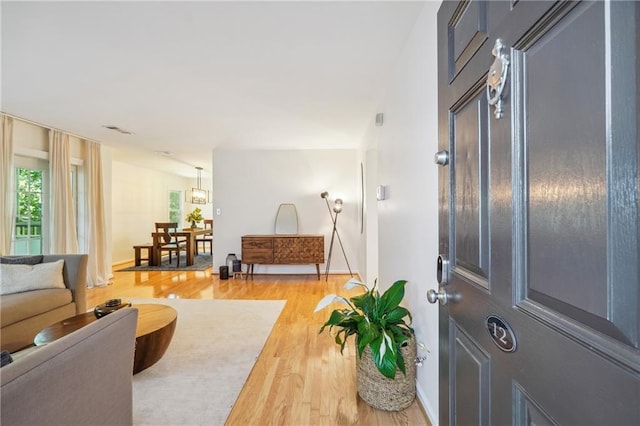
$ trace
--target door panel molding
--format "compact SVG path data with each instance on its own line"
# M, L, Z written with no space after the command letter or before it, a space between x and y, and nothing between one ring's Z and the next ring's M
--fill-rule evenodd
M513 48L520 50L528 50L533 45L538 42L539 39L544 36L549 29L553 27L559 22L574 8L579 5L579 2L556 2L540 20L531 27L529 31L513 44Z
M459 395L454 392L449 396L452 403L450 409L450 419L455 419L454 424L466 424L491 425L490 400L491 379L490 372L491 358L487 352L483 350L481 345L477 342L452 320L448 327L451 333L449 341L451 345L450 352L454 355L455 363L450 363L450 380L460 383L454 387L461 390L465 395ZM479 398L469 398L469 395L479 395Z
M490 291L490 282L486 276L475 274L471 269L463 265L456 265L450 273L455 274L456 278L460 279L464 281L469 284L473 285L488 295Z
M599 58L604 59L603 29L603 8L595 4L588 7L576 7L553 26L523 53L523 75L514 77L523 80L524 98L520 100L527 112L523 126L525 130L525 162L524 191L526 195L526 274L528 298L533 298L532 290L604 318L607 310L606 287L601 284L606 282L606 202L607 192L605 176L606 154L604 147L605 121L604 112L596 101L603 99L605 90L604 67L590 66ZM548 76L554 66L563 68L550 83ZM556 96L560 90L565 96Z
M518 383L514 381L513 386L514 400L513 425L538 425L542 426L546 425L553 426L561 425L551 415L547 413L539 403Z
M640 334L638 320L640 316L640 297L637 282L640 278L637 261L640 256L639 207L639 176L638 119L639 88L637 80L638 64L629 52L638 52L638 34L634 37L629 37L633 32L635 18L633 5L623 2L614 2L604 4L606 44L606 56L605 60L606 80L607 130L606 134L607 156L608 221L607 262L609 266L607 272L609 284L609 298L608 312L611 320L631 342L634 347L639 348Z
M450 241L454 271L464 274L460 269L465 269L470 273L465 275L477 285L489 289L488 279L490 272L489 209L488 155L489 149L489 110L483 81L478 81L464 97L454 104L449 114L452 125L449 148L452 157L449 164L451 170L450 203L464 206L464 210L450 208L450 231L454 238ZM461 127L466 131L457 131Z
M487 6L485 2L475 1L465 1L460 3L457 9L451 19L448 26L449 48L448 54L449 70L449 81L453 80L459 72L469 61L487 39Z
M514 237L516 254L514 304L529 316L578 342L585 347L594 349L604 357L632 371L638 372L638 319L640 315L638 288L638 186L637 117L633 94L637 92L634 60L623 49L635 48L635 38L627 36L634 28L634 6L620 2L608 3L589 3L555 8L546 19L532 29L535 36L525 35L524 50L512 49L514 113ZM531 98L539 92L527 88L531 54L539 53L557 37L562 37L569 24L574 38L579 39L599 30L604 33L600 50L602 62L609 64L600 71L586 70L580 74L597 82L568 93L595 91L597 86L606 100L602 115L588 114L590 123L601 119L601 126L585 133L603 135L594 137L588 166L579 163L589 147L577 140L572 146L581 146L581 152L570 156L567 149L566 162L537 173L544 178L563 169L571 172L569 179L555 179L556 182L573 182L575 187L566 188L567 194L575 199L555 198L563 210L575 212L565 220L583 221L591 216L602 218L600 222L582 224L584 232L576 231L572 235L590 235L600 231L599 246L589 241L577 241L562 228L550 228L557 218L550 214L545 221L532 228L531 211L531 144L537 143L527 131L530 117L526 112L541 109L542 103L531 105ZM557 284L567 282L567 274L556 275L558 282L546 287L535 287L531 275L533 267L540 270L549 266L541 263L536 266L531 264L531 236L532 232L541 239L539 253L546 257L549 244L560 244L560 251L579 250L574 260L566 263L574 268L582 262L586 272L574 271L573 288L580 287L588 299L580 299L581 294L556 293ZM557 188L545 187L550 193L543 194L545 211L552 208ZM597 51L590 40L582 59L573 57L574 61L593 62L593 57L584 57ZM569 43L575 47L572 56L580 53L580 43ZM550 60L561 61L562 52L557 52ZM570 164L583 168L572 172ZM553 145L553 153L558 155L558 144ZM549 268L562 271L562 264ZM566 140L566 136L559 135L556 140ZM614 45L623 38L625 45ZM573 126L580 119L569 119ZM596 214L593 209L599 203L599 209ZM585 34L574 33L582 29ZM543 158L555 158L545 154Z
M625 344L607 335L590 328L585 328L584 324L577 322L570 318L562 316L555 311L535 302L529 300L525 300L518 303L516 308L533 319L579 344L583 347L598 354L602 357L631 373L636 375L640 374L640 360L637 349Z

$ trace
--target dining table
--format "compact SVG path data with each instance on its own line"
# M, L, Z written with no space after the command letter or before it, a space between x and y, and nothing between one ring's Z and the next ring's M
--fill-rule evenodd
M179 238L178 239L186 237L186 266L190 266L194 264L196 245L195 237L202 235L212 235L213 231L212 229L198 228L184 228L172 234ZM154 266L158 266L162 263L160 250L158 248L161 242L160 240L165 234L161 232L152 232L153 245L155 253L153 257L154 261L152 263Z

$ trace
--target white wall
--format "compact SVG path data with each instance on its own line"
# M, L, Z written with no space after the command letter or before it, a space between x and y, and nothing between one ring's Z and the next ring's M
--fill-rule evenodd
M48 152L49 143L48 134L48 129L16 119L14 119L13 130L13 139L15 150L33 149L44 152Z
M37 158L48 159L49 143L49 129L38 125L14 118L13 129L13 134L14 152L16 155L33 156ZM69 142L70 154L72 158L72 164L81 164L85 156L85 150L80 138L70 135Z
M358 270L358 238L360 234L360 226L358 222L358 182L359 164L356 150L247 150L239 151L218 149L213 151L213 187L214 209L220 209L221 215L214 215L214 272L223 264L228 253L235 253L240 259L242 234L273 234L277 210L281 203L294 203L297 207L300 234L321 234L325 236L325 259L328 254L332 228L332 223L325 201L319 196L322 191L329 191L329 199L343 198L344 208L338 219L338 229L351 269L355 274ZM254 273L315 273L315 267L306 265L286 266L255 265ZM348 271L344 258L336 240L331 263L331 273Z
M419 355L428 355L418 373L418 395L433 424L438 424L438 307L425 301L427 289L437 287L435 274L438 240L437 168L432 161L433 155L437 150L437 51L436 18L440 2L427 2L388 83L387 94L377 110L385 114L383 127L372 127L367 134L364 147L369 161L375 161L377 149L377 182L367 182L370 187L381 184L389 187L388 200L377 202L378 238L378 274L381 288L385 289L397 279L408 279L404 303L411 312L418 342L423 343L430 353L418 349ZM367 244L375 242L367 238Z

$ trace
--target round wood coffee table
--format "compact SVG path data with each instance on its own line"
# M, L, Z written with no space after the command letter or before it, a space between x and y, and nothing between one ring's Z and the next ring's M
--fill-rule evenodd
M177 312L170 306L158 304L139 304L132 306L138 309L138 318L136 334L136 343L133 372L135 374L156 363L164 354L170 343L175 330L177 319ZM35 336L34 343L37 346L52 342L73 332L98 319L92 311L63 320L44 329Z

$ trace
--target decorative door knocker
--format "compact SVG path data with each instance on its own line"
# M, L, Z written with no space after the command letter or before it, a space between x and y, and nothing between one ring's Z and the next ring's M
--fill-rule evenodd
M491 53L495 56L495 59L489 70L487 78L487 93L488 103L491 105L495 105L495 111L494 113L497 120L503 117L503 104L502 93L506 82L509 65L509 59L505 52L505 45L501 39L497 39Z

